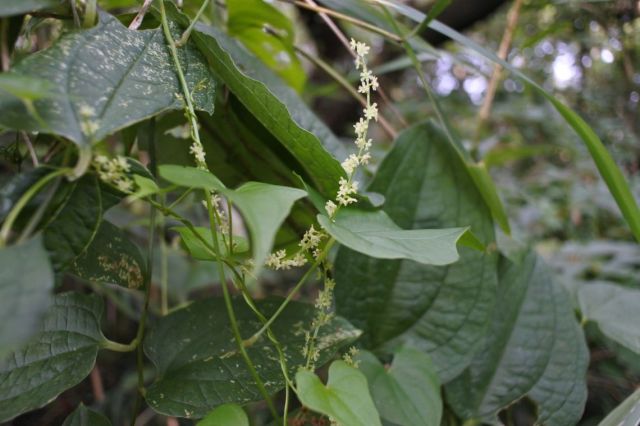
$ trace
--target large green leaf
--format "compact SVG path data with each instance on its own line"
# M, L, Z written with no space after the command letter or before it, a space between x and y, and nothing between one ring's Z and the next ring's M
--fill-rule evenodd
M505 258L501 261L498 307L494 312L491 326L484 345L470 366L462 375L447 386L448 403L465 419L474 418L489 422L497 421L498 411L526 396L538 404L538 420L541 424L562 426L576 424L580 418L586 401L586 372L588 364L588 351L583 333L575 319L569 299L563 287L553 280L552 273L534 253L529 253L521 264L515 264Z
M242 404L262 398L236 346L222 298L215 298L196 302L161 319L145 340L145 352L157 367L158 379L147 390L146 399L153 409L165 415L200 418L219 405L227 403ZM314 306L292 301L270 328L282 345L291 373L306 361L300 350L305 342L305 330L309 328L315 313ZM246 349L265 384L267 391L275 392L283 387L284 383L276 351L265 336ZM333 356L338 348L350 342L360 333L342 318L335 318L331 323L321 329L319 338L321 354L318 364L326 362ZM235 299L233 304L242 334L247 338L260 328L261 324L242 299ZM270 317L280 305L281 299L273 299L256 303L258 307L266 317Z
M93 294L89 296L76 293L65 293L56 296L52 307L46 315L42 331L24 348L14 353L0 369L0 421L6 421L20 414L43 406L59 395L63 391L76 385L89 374L94 365L98 350L105 340L100 328L100 322L103 310L102 300Z
M338 188L338 179L345 174L340 164L332 155L341 159L346 157L343 147L333 134L310 110L292 89L288 87L269 69L233 39L217 29L206 25L198 24L191 36L208 60L212 69L242 103L279 141L299 162L310 177L314 185L328 198L333 198ZM179 15L173 3L167 3L167 11L184 25L188 24L185 16Z
M341 360L337 360L332 363L329 369L329 377L326 387L320 380L317 375L310 371L302 369L296 373L296 392L302 404L315 411L328 416L335 420L339 425L350 426L381 426L380 418L373 402L367 386L367 380L363 373Z
M71 272L83 279L94 282L119 285L131 289L142 289L146 272L146 262L139 249L121 229L107 221L102 221L91 243L82 254L75 259L71 266Z
M596 284L587 284L579 289L578 298L584 320L594 321L605 335L640 355L640 290L628 288L612 284L598 283Z
M261 0L230 0L226 2L228 15L227 24L229 35L236 37L263 62L278 74L294 88L298 91L302 91L305 81L305 72L301 65L294 49L294 28L290 19L273 6ZM278 35L276 36L265 30L265 26Z
M61 4L61 0L23 0L17 1L12 0L8 1L3 1L0 5L0 16L8 16L17 15L42 9L56 6Z
M637 426L640 422L640 389L638 389L610 413L598 426Z
M4 358L8 352L14 350L37 330L43 316L51 304L54 277L48 256L42 245L42 240L39 236L23 244L7 247L0 250L0 359Z
M250 232L250 236L254 263L254 276L257 276L273 245L277 231L285 219L289 214L294 203L308 194L304 191L299 189L256 182L249 182L234 190L223 190L224 195L239 209Z
M440 22L434 20L429 23L429 28L448 37L485 58L501 66L520 79L548 100L583 141L590 153L601 175L608 187L637 240L640 241L640 209L628 186L624 176L594 130L574 111L520 70L469 38ZM427 15L411 7L394 0L376 0L376 2L391 6L401 14L417 23L423 22Z
M111 426L111 422L103 415L86 407L82 402L65 420L62 426Z
M246 413L241 407L235 404L223 404L206 415L202 420L198 422L196 426L249 426L250 424Z
M169 109L182 109L185 103L177 94L182 93L176 72L161 29L138 31L127 30L115 17L101 12L98 25L86 31L73 31L63 36L50 48L27 57L10 70L14 74L43 79L50 82L55 96L34 101L37 116L31 115L20 100L9 94L0 93L0 124L5 127L59 134L79 144L86 144L97 141L120 129ZM187 81L193 93L196 107L211 113L213 109L215 85L204 59L192 45L180 49L181 60Z
M213 174L205 170L194 167L189 167L170 164L159 166L159 173L161 177L171 183L188 188L197 188L212 191L218 191L224 189L225 185Z
M444 267L425 265L405 260L377 260L341 247L335 263L337 312L350 320L364 332L362 340L366 347L391 353L395 347L407 343L430 354L442 381L449 381L467 367L482 341L494 302L497 283L497 255L488 251L482 252L462 247L460 251L460 261ZM385 196L384 210L394 222L403 228L436 228L471 226L471 231L489 248L494 240L494 227L490 212L473 183L463 162L444 136L433 124L426 123L410 128L399 137L392 150L383 161L369 189Z
M383 421L392 425L405 426L421 425L428 426L439 426L441 421L443 406L440 390L440 382L430 357L417 350L409 348L402 348L395 353L392 366L388 370L372 353L365 351L358 355L359 368L367 378L369 389Z
M341 209L333 221L324 215L317 215L318 223L341 244L351 249L369 256L382 259L407 259L424 264L439 265L447 265L455 262L459 259L457 244L460 239L469 229L466 228L429 229L403 230L394 223L384 211L364 211L353 209Z
M56 272L60 272L69 268L78 257L84 254L97 234L102 222L103 213L109 208L118 203L123 194L108 186L101 184L96 176L88 175L70 184L69 191L66 195L60 207L56 208L45 227L44 232L44 244L49 252L53 267Z

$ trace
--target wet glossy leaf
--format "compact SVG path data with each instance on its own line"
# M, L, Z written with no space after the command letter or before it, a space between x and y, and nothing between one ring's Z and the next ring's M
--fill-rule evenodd
M93 410L86 407L82 402L65 420L62 426L111 426L111 422L103 415Z
M30 101L37 99L49 97L53 96L53 88L50 82L46 80L8 73L0 74L0 93L5 92L20 99Z
M395 353L392 365L387 369L372 353L365 351L358 355L359 368L367 378L368 385L375 404L383 421L397 426L411 426L420 424L426 426L439 426L442 417L443 403L440 394L440 382L430 357L417 350L409 348L401 348Z
M605 335L635 352L640 354L640 290L620 286L612 284L596 283L584 285L578 292L578 299L584 320L594 321Z
M161 319L145 340L145 352L157 368L158 380L147 389L146 400L153 409L165 415L200 418L219 405L227 403L241 404L262 399L239 353L230 328L223 300L216 298L196 302ZM315 310L312 305L292 302L278 318L271 328L283 347L291 374L305 362L300 350L305 341L305 331L309 329ZM264 335L247 350L269 392L273 393L282 388L284 383L276 350ZM321 354L318 365L328 361L340 347L354 340L360 333L342 318L335 318L331 323L321 329L319 337ZM260 328L261 324L243 300L237 298L233 304L242 334L246 339ZM281 303L281 299L270 299L256 304L266 317L271 316Z
M450 380L464 369L481 343L489 320L494 301L497 282L497 257L490 248L494 240L494 224L490 212L472 181L463 162L441 132L429 122L411 128L400 135L393 148L383 161L369 188L386 196L384 210L392 220L404 229L471 226L472 231L489 249L483 252L461 247L459 262L446 266L431 266L405 260L383 260L370 258L345 248L340 249L335 262L337 311L364 331L362 342L368 348L390 353L403 344L409 344L430 355L443 382Z
M469 229L465 228L403 230L394 223L384 211L371 212L352 209L344 209L339 211L334 221L323 215L318 215L318 221L323 228L344 246L369 256L381 259L407 259L424 264L439 265L446 265L456 262L459 258L456 244Z
M343 361L339 360L333 362L329 369L327 386L323 384L315 373L307 370L301 370L296 374L297 396L304 405L312 410L331 417L339 424L353 426L372 426L381 425L380 418L367 387L367 380L363 373Z
M225 404L216 408L205 416L202 420L197 423L197 426L226 426L230 425L239 426L249 426L250 424L246 413L240 406L233 404Z
M118 285L131 289L143 289L146 267L145 260L140 250L128 237L124 231L107 221L102 221L91 243L82 254L75 259L71 266L71 272L83 279L93 282Z
M521 264L515 264L503 257L501 265L497 307L483 348L476 357L467 371L447 386L448 402L465 419L474 418L489 422L496 421L499 410L528 395L538 406L538 422L549 426L576 424L580 418L586 401L586 371L588 363L588 352L582 330L577 323L568 297L563 287L554 281L552 273L534 253L529 253Z
M176 94L182 93L174 67L161 29L138 31L129 30L114 17L101 12L99 24L88 30L70 32L63 36L50 48L29 56L12 68L10 75L41 79L50 82L55 96L34 101L37 117L29 114L22 102L11 95L0 93L0 124L5 127L59 134L81 145L97 141L120 129L169 109L183 109L183 102ZM179 50L187 81L193 91L196 107L212 113L215 84L201 55L191 45Z
M8 352L14 350L36 332L44 315L48 309L51 303L54 280L53 271L47 253L43 247L42 238L39 236L25 243L11 246L0 249L0 359L4 358Z
M327 197L334 197L338 187L338 179L345 174L340 164L332 155L342 160L347 156L341 144L325 125L315 116L294 91L285 85L274 73L234 40L216 28L199 24L191 36L208 60L212 69L242 103L278 140L299 162L311 178L311 182ZM172 3L167 3L168 13L176 18L181 24L186 25L186 18L178 13Z
M94 365L98 350L105 340L99 326L103 310L102 300L94 295L89 296L76 293L65 293L56 296L50 309L46 315L42 329L24 348L16 351L0 369L0 421L6 421L20 414L43 406L59 395L63 391L76 385L89 374Z

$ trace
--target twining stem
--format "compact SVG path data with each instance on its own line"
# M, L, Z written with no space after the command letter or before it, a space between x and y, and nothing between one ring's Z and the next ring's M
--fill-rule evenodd
M276 311L271 317L263 326L263 327L248 339L244 340L244 346L252 346L258 339L273 323L291 301L293 298L302 287L306 281L327 256L329 251L336 241L334 238L330 238L322 252L311 266L300 279Z
M161 301L161 313L163 316L167 314L169 310L168 303L168 252L167 245L164 234L165 216L161 215L159 219L158 224L160 231L160 279ZM166 198L163 193L161 196L161 203L164 204Z
M197 13L186 30L185 30L180 38L176 43L176 47L182 47L187 43L191 33L196 24L199 20L202 15L205 11L210 1L211 0L204 0L202 4Z
M13 225L22 210L31 199L45 186L52 180L57 177L70 174L73 170L69 168L60 168L46 175L39 180L22 195L13 207L7 216L0 230L0 248L5 246L9 237Z
M210 228L217 260L216 263L218 269L218 273L221 283L225 305L234 337L239 351L249 371L257 386L259 391L265 399L268 407L275 419L280 419L277 411L258 373L243 344L243 342L233 307L226 279L223 262L221 260L221 253L218 240L216 233L216 223L214 209L209 194L205 190L205 196L210 222Z
M277 411L257 371L244 346L230 296L225 274L219 243L216 233L217 226L215 217L216 213L212 203L210 193L205 190L205 197L210 224L210 229L213 241L213 249L215 253L216 263L222 287L225 305L235 340L241 355L252 377L256 383L257 388L264 398L268 407L275 419L280 419ZM160 0L160 8L162 25L164 34L172 56L182 89L187 108L187 114L190 121L191 133L191 137L196 145L202 147L199 135L197 118L193 104L190 91L180 64L175 43L170 31L167 19L163 0ZM200 167L206 167L206 164L199 164Z

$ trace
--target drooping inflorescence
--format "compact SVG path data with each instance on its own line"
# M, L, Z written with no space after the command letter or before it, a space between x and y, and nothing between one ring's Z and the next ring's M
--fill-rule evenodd
M130 166L126 159L126 158L120 156L110 159L103 155L98 155L94 157L92 164L98 174L99 178L104 182L114 186L123 193L130 193L135 189L135 185L132 179L127 174L130 170Z

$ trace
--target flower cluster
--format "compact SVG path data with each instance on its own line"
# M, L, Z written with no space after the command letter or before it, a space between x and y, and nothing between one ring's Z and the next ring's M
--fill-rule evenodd
M127 174L130 170L130 165L124 157L118 156L112 159L110 159L102 155L97 155L93 161L93 166L97 172L100 179L104 182L113 185L119 190L125 193L131 193L134 189L135 185L131 178Z
M287 270L296 267L304 266L307 262L306 252L316 258L318 257L320 253L318 248L321 242L326 236L324 232L316 230L312 225L305 233L299 244L300 249L296 254L291 257L287 257L287 252L283 249L271 254L266 260L265 265L270 268L276 270Z
M351 347L350 347L348 352L343 354L343 359L346 363L355 368L358 368L359 363L360 362L353 359L358 355L359 351L360 350L353 346Z
M356 135L355 144L358 149L357 154L352 154L342 162L342 166L347 175L347 179L341 178L339 182L339 189L335 200L329 200L324 207L329 217L333 218L340 206L346 206L354 203L358 200L353 196L357 194L358 186L358 182L353 180L353 176L356 170L359 166L368 164L371 158L369 151L373 141L367 137L370 122L378 119L378 109L377 104L371 102L371 96L372 92L377 90L379 86L378 80L367 67L366 58L370 49L365 43L357 42L352 39L350 45L352 50L356 56L355 63L356 69L360 70L360 84L358 88L358 92L366 95L366 103L362 116L354 126L354 130Z
M313 332L309 331L305 331L305 343L302 349L302 354L307 359L306 368L313 370L315 367L315 362L319 359L320 351L316 344L317 335L320 328L328 323L333 319L334 315L332 311L333 292L335 287L335 280L325 276L324 284L324 288L319 292L314 305L316 310L314 318L311 325Z

